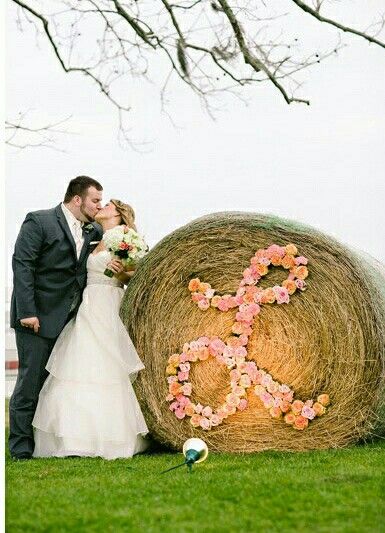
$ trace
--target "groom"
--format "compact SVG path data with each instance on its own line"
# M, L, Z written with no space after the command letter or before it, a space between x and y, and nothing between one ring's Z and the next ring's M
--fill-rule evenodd
M86 176L80 176L70 181L63 202L55 208L28 213L22 225L16 242L12 263L14 276L11 306L11 325L15 330L19 362L18 378L10 402L10 428L9 445L11 456L18 459L28 459L32 457L34 446L32 423L37 404L39 393L48 374L45 368L48 359L57 338L67 322L75 315L80 304L83 290L86 284L86 262L89 254L92 250L91 241L99 241L103 235L100 226L93 222L95 216L101 208L102 186L95 180Z

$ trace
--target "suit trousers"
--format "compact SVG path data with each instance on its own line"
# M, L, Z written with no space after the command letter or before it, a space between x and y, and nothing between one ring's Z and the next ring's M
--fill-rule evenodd
M45 338L35 334L30 330L19 326L15 328L16 341L19 363L18 375L14 391L10 400L9 411L10 424L9 447L11 455L16 457L21 454L32 455L34 448L32 421L36 410L40 391L48 375L48 371L45 368L57 338ZM76 314L77 308L70 312L66 320L66 325Z

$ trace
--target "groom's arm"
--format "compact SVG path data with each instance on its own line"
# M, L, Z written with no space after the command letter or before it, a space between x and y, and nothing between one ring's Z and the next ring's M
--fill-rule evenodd
M35 301L35 276L36 264L43 245L43 231L38 219L33 213L29 213L24 220L15 244L15 248L12 260L12 264L14 275L14 288L16 300L16 320L37 316Z

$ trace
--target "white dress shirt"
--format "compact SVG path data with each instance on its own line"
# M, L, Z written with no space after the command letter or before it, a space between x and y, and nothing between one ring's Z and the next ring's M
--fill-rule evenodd
M84 239L83 235L82 228L83 223L77 219L67 207L62 202L61 207L67 222L74 239L76 246L76 251L78 260L84 243Z

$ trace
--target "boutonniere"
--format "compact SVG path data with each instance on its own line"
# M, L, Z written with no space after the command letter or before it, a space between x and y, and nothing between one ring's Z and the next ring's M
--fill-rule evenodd
M90 248L92 246L96 246L102 241L91 241L89 244Z
M94 230L94 227L91 223L86 225L82 227L83 231L83 232L88 234L89 232Z

